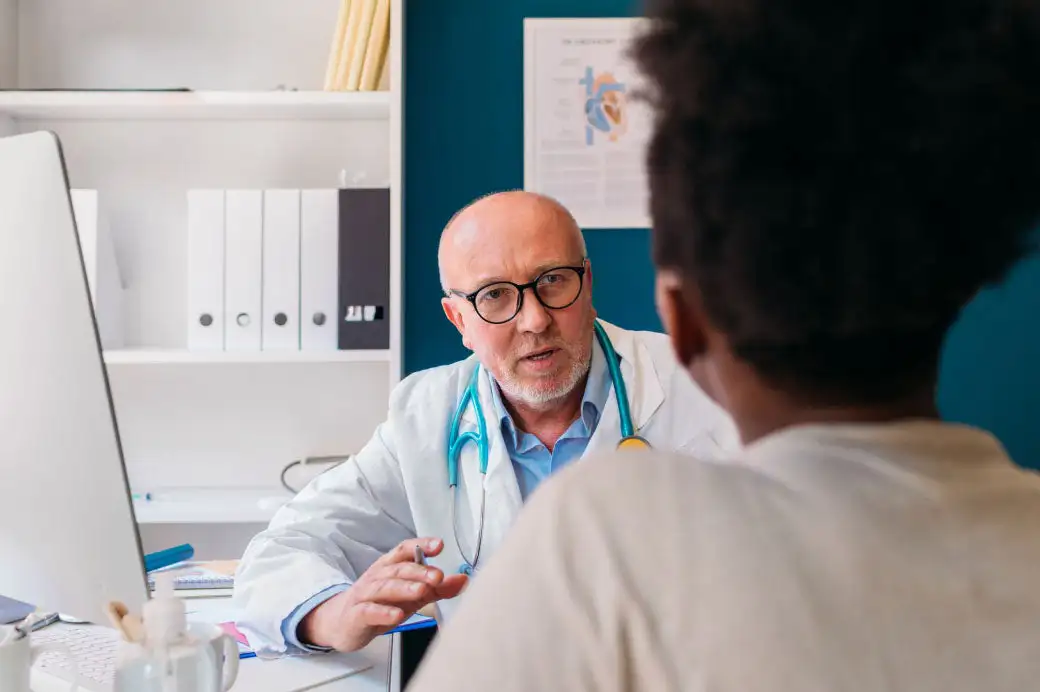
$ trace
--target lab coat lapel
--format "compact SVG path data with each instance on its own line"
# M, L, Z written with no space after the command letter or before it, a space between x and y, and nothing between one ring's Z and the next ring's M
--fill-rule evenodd
M486 490L483 538L479 564L483 564L500 543L522 507L522 501L515 473L505 445L491 391L491 380L483 369L478 376L478 393L485 420L489 444L487 476L482 479L479 470L479 453L476 444L467 444L461 456L460 479L460 515L465 514L465 525L462 516L458 516L458 532L466 557L472 559L475 547L480 515L482 481ZM463 416L462 431L477 430L476 408L470 405ZM465 511L461 505L461 497L466 497Z
M620 359L621 374L628 393L630 411L635 434L639 435L642 428L648 424L664 402L664 389L649 352L633 332L622 330L607 322L599 320ZM612 386L611 391L594 433L588 444L586 454L614 449L621 438L621 429L616 388Z

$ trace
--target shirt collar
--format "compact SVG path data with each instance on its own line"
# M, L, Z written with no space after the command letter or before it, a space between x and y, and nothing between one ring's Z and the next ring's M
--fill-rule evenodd
M580 421L586 437L590 437L595 429L608 399L612 385L604 354L597 338L593 337L593 345L589 372L581 405ZM523 433L518 430L503 402L499 386L492 375L488 372L495 411L499 418L502 434L510 448L521 453L534 446L535 441L529 441L524 445L525 449L520 448Z

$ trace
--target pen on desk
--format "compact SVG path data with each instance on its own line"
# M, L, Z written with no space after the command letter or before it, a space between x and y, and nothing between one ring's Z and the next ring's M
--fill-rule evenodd
M59 613L55 612L33 623L30 629L33 632L48 626L60 620Z
M12 641L16 641L26 637L32 632L51 624L59 619L59 615L57 612L43 615L37 611L29 614L22 620L8 631L8 633L0 643L0 648Z

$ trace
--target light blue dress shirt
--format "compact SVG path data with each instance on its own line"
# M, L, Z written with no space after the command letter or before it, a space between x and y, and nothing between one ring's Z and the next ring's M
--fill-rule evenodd
M519 430L506 409L497 383L492 388L494 407L500 422L501 432L516 475L522 499L526 500L539 484L551 474L582 456L596 427L609 396L612 384L608 372L605 356L594 338L590 369L578 417L561 436L551 452L532 434Z
M609 396L612 385L605 357L597 340L593 338L593 348L589 374L578 417L561 436L551 452L533 435L517 428L503 403L498 385L492 380L492 393L495 412L500 422L501 432L517 478L521 496L525 500L546 477L582 456L598 423ZM282 635L289 646L310 651L328 651L326 649L301 643L297 636L298 626L308 613L322 603L348 588L349 583L332 586L316 594L296 608L281 624Z

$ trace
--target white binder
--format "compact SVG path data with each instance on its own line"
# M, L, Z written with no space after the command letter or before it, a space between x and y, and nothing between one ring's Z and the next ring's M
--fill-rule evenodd
M338 194L337 189L318 189L301 191L301 255L300 260L301 350L338 350L338 345L339 243Z
M261 190L226 190L225 198L225 350L261 350L262 295L263 195Z
M100 208L97 189L70 189L70 197L78 232L81 254L103 349L115 349L124 346L123 321L123 284L107 217Z
M299 308L300 304L300 190L265 190L263 194L263 249L262 302L263 318L261 330L262 350L300 350Z
M224 190L196 189L187 191L188 212L187 235L188 257L187 301L188 305L187 343L189 350L196 351L224 350L225 270L224 252L225 232L224 226L225 206Z

